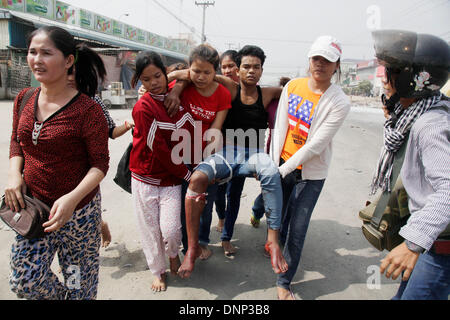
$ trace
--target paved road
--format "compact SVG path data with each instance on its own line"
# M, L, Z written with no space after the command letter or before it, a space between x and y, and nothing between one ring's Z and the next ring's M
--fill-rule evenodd
M378 287L373 288L366 283L377 284L377 276L373 271L385 255L371 248L362 235L357 213L368 197L371 174L378 158L381 142L383 116L378 110L355 107L335 139L334 156L329 176L312 218L306 241L300 266L293 283L293 291L298 299L368 300L389 299L395 294L399 282L380 278ZM247 179L234 237L233 244L239 248L238 254L232 259L225 257L220 246L220 236L213 228L218 221L215 213L211 232L213 256L206 262L197 262L195 271L191 279L183 280L169 276L167 292L153 294L150 288L152 277L146 265L132 207L131 196L122 191L112 181L118 161L130 140L131 134L110 142L111 169L102 184L104 219L109 223L113 238L110 248L101 250L100 281L98 299L153 300L163 299L182 300L229 300L233 299L252 300L276 300L275 277L271 269L269 261L263 254L266 224L264 219L259 229L252 228L249 223L249 215L253 202L260 190L257 182L252 179ZM0 190L4 190L7 176L12 102L0 100ZM15 299L8 286L9 269L9 253L14 234L0 226L0 299ZM119 123L131 117L130 110L112 110L111 115Z

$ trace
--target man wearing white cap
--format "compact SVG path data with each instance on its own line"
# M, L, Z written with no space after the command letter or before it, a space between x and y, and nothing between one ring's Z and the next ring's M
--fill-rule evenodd
M283 223L281 230L281 242L285 245L284 256L288 265L288 271L278 276L277 286L279 299L295 299L290 286L299 264L304 242L312 213L325 182L327 176L332 154L332 139L342 125L350 110L350 101L338 85L332 83L333 76L340 73L340 61L342 53L341 44L331 36L322 36L315 41L308 55L310 67L309 72L309 77L291 80L285 87L280 100L270 153L272 160L278 165L282 180L284 202Z

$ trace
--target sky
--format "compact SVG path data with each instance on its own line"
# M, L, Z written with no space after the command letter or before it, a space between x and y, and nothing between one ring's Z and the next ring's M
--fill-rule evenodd
M248 44L260 46L267 55L262 82L275 83L280 76L294 77L304 74L308 65L307 53L313 41L320 35L332 35L340 41L343 47L343 59L374 59L374 53L371 32L375 29L399 29L432 34L450 42L450 0L314 0L310 1L298 0L197 0L197 3L214 2L213 6L206 8L205 31L207 42L215 47L220 53L230 49L238 49ZM201 40L203 15L203 7L196 5L196 0L62 0L65 2L158 34L167 37L178 38L180 34L188 34L194 32L194 38L199 44Z

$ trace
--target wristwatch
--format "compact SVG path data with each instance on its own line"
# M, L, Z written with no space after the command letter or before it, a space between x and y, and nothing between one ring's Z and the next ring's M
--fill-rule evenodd
M421 254L421 253L425 252L425 249L418 245L408 240L405 240L405 243L408 249L413 252Z

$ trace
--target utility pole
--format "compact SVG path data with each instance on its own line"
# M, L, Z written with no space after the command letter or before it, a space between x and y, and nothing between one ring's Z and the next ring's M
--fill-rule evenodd
M228 50L231 50L232 48L235 44L233 43L225 43L225 45L228 45Z
M215 1L210 2L210 1L203 2L199 2L195 1L195 4L198 6L203 6L203 17L202 34L202 44L206 42L205 29L206 10L207 7L216 5L215 4Z

